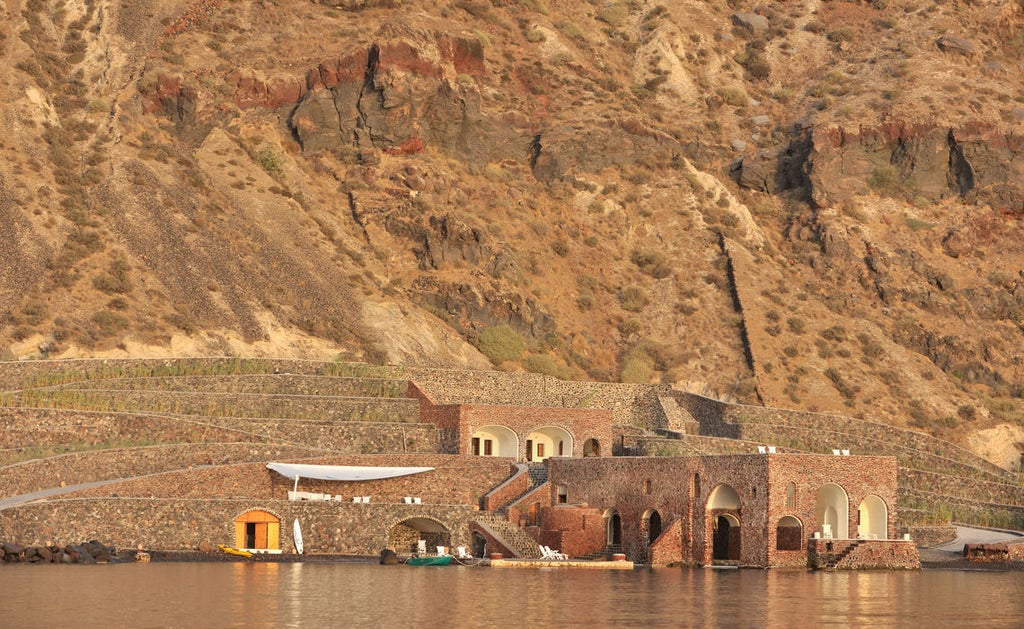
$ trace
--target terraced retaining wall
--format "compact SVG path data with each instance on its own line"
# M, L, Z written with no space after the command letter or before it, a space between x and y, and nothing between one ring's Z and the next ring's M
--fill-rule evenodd
M56 500L0 511L0 537L27 545L43 545L47 540L101 539L117 547L173 550L192 549L219 544L233 546L235 542L235 519L247 511L263 510L281 519L281 547L284 552L292 552L291 522L297 517L301 523L305 548L308 553L335 553L361 555L375 555L389 544L389 533L396 524L414 518L426 518L441 524L450 532L450 546L470 546L469 524L478 513L473 507L466 505L439 504L435 505L369 504L292 502L285 500L254 499L97 498L70 500Z

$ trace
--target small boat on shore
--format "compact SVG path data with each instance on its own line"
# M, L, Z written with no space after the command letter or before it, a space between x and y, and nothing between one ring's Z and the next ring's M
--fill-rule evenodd
M446 566L451 564L453 560L453 556L449 555L440 555L432 556L415 556L411 557L406 561L407 565L418 566Z
M222 552L233 555L249 558L253 558L253 553L248 551L222 545L218 545L218 547Z

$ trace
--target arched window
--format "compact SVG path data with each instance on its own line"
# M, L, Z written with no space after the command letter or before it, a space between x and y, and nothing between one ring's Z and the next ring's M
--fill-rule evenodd
M823 538L849 539L849 500L848 495L844 488L836 484L830 483L822 486L818 492L816 510L817 521Z
M860 504L858 511L858 537L868 539L887 539L887 505L878 495L868 495Z
M800 551L802 542L802 524L798 519L792 516L785 516L779 520L777 527L776 549L782 551Z
M795 483L789 482L786 486L786 506L788 509L792 509L796 507Z

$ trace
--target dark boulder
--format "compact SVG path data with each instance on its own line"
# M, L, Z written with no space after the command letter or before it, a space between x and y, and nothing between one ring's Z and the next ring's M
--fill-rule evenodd
M399 559L397 555L393 550L389 549L383 549L380 553L380 565L396 565L400 563Z

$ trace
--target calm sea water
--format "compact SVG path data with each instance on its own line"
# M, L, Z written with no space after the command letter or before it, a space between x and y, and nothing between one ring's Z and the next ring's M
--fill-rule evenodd
M834 626L875 627L1024 627L1024 573L929 571L905 573L679 569L616 571L557 569L524 570L475 567L419 567L360 564L157 563L98 566L0 565L0 590L3 594L0 627L350 627L561 627L565 626L628 627L665 626L796 627Z

